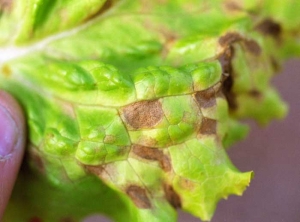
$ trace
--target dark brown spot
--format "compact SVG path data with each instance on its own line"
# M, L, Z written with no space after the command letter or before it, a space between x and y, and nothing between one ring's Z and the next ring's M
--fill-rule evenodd
M247 50L251 53L256 56L259 56L260 55L262 50L261 49L261 48L257 42L253 40L246 40L243 42Z
M165 184L164 186L164 190L166 197L166 198L171 205L175 208L181 208L181 201L180 197L175 191L171 185L169 185Z
M237 105L236 97L234 93L233 93L231 89L232 89L233 83L233 78L231 74L223 83L223 87L222 89L227 101L230 108L231 109L237 109L238 106Z
M255 89L254 89L250 91L249 90L249 95L253 97L259 98L263 97L262 96L261 92Z
M276 22L269 18L264 20L255 27L255 31L256 30L262 33L262 34L271 36L276 39L279 39L282 31L282 29L279 23Z
M104 170L104 166L101 165L97 166L92 166L86 165L85 167L87 171L93 174L101 177L101 173L102 174Z
M234 54L234 50L232 46L229 46L219 57L219 61L221 64L223 72L222 85L222 91L226 98L231 109L235 109L237 108L237 104L235 95L232 93L233 79L233 71L231 61Z
M154 160L159 161L162 155L164 155L162 151L157 148L152 148L135 144L132 147L132 149L134 153L142 158L149 160Z
M163 117L163 112L161 104L158 100L153 100L151 101L143 101L132 104L128 106L123 109L123 113L127 123L136 129L143 128L150 128L156 125Z
M195 96L196 100L200 107L200 108L204 108L211 107L215 105L216 105L215 91L213 87L212 87L205 90L196 92Z
M127 195L129 196L136 206L140 208L147 209L151 208L151 204L146 192L146 190L140 187L135 185L130 185L126 190Z
M225 36L220 37L219 42L220 45L224 47L229 46L236 42L238 42L244 39L243 38L240 34L234 32L230 32L224 35Z
M208 118L203 118L202 121L200 131L201 134L205 134L208 135L212 134L216 134L217 126L217 124L216 120Z
M134 144L132 147L132 151L138 156L144 159L155 161L158 161L160 164L161 168L165 171L170 171L171 169L171 165L169 157L165 155L162 151L157 148L153 148Z
M163 170L167 172L170 171L171 171L172 168L170 159L167 155L163 155L160 161L160 164Z
M255 41L251 39L247 39L240 35L240 34L232 32L230 32L223 36L219 39L219 44L224 47L229 46L230 46L234 43L239 42L243 42L243 43L246 47L247 50L251 53L255 55L260 55L261 51L261 49L258 43ZM225 58L230 58L232 57L229 50L229 52L228 52L223 53L225 54Z

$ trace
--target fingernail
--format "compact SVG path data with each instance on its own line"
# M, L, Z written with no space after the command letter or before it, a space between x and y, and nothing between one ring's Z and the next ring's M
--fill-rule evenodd
M13 153L14 149L17 139L17 129L15 121L14 121L9 112L6 108L0 105L0 159L3 158L7 157L11 154Z

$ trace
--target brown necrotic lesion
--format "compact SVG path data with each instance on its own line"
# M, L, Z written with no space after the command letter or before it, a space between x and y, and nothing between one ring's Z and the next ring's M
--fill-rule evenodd
M204 118L203 117L201 126L200 130L200 134L207 135L216 134L217 132L217 121L213 119L208 118Z
M262 50L260 46L257 42L252 39L249 39L236 32L229 32L219 38L219 42L220 46L224 48L223 52L219 55L218 59L222 67L223 77L221 81L222 83L222 92L226 98L230 109L233 110L237 109L238 105L236 99L236 95L232 92L232 88L234 84L234 71L232 65L232 60L234 56L234 44L238 43L248 52L255 56L259 56L261 54Z
M136 185L131 185L127 187L126 192L126 193L137 207L140 208L147 209L151 208L151 203L147 195L147 193L145 189Z
M275 39L280 39L280 36L282 32L282 29L280 24L269 18L267 18L259 23L255 28L255 30L265 35L271 36Z
M242 36L238 33L234 32L231 32L227 33L219 38L219 43L222 47L226 47L231 45L236 42L242 41L244 39L243 36Z
M168 184L164 184L164 191L166 198L171 205L175 208L181 208L181 200L179 195L177 194L172 186Z
M201 108L206 108L211 107L215 105L216 105L215 92L214 88L211 87L207 89L202 91L199 91L195 93L195 97L197 102Z
M135 129L148 128L150 128L154 126L158 123L163 119L164 115L161 103L157 100L152 100L150 101L142 101L129 105L124 108L123 109L123 113L125 120L129 125Z
M160 165L161 168L165 171L170 171L171 169L171 163L169 157L162 152L164 151L157 149L159 148L152 148L135 144L133 145L132 146L132 151L133 153L141 158L152 161L158 161Z
M243 45L244 45L247 51L256 56L259 56L261 54L262 50L258 43L255 41L251 39L247 40L249 39L247 39L243 41Z
M85 169L89 172L101 178L101 176L105 169L105 165L103 165L93 166L85 165Z

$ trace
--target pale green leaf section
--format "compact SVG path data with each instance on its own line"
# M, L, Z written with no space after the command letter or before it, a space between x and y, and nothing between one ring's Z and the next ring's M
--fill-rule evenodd
M170 147L169 150L174 164L173 166L176 175L173 180L174 187L177 192L182 194L182 208L205 220L210 220L215 209L219 199L224 198L231 194L241 195L244 190L249 183L252 176L252 172L245 173L241 173L233 167L223 150L214 137L204 137L199 140L196 139L188 141L181 145Z
M13 43L22 44L46 37L50 34L56 33L76 26L98 13L104 5L106 1L104 0L80 0L76 1L68 0L19 0L17 1L12 1L13 7L5 10L5 8L1 14L0 27L2 31L0 37L0 44L9 44ZM10 26L14 26L13 30Z

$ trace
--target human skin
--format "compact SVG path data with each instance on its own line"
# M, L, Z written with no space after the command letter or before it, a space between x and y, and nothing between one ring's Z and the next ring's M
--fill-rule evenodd
M24 152L25 142L25 122L23 114L21 108L15 99L10 95L4 91L0 91L0 222L2 217L11 194L22 160Z

